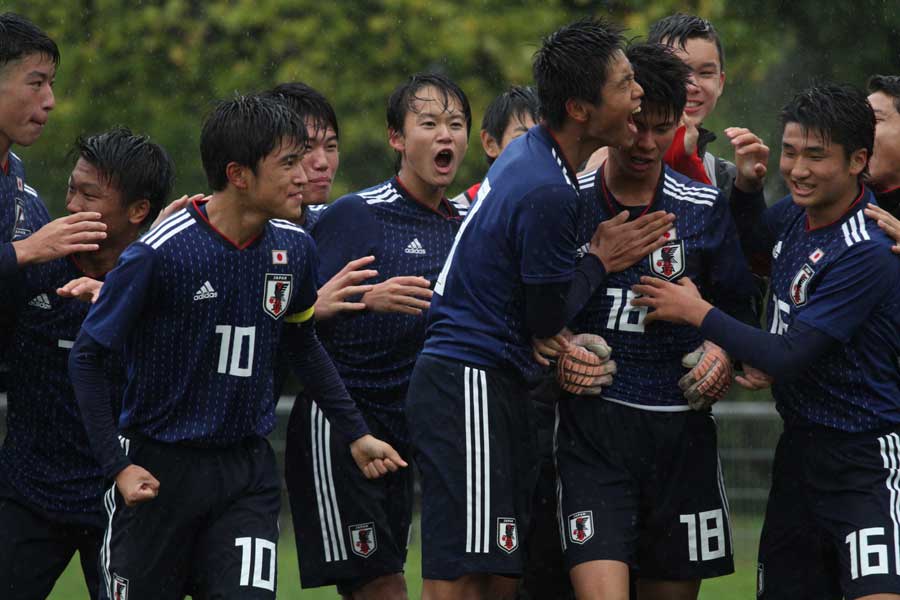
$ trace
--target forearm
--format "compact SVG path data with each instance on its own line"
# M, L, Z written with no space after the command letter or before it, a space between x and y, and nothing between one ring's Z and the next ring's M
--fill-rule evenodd
M369 429L355 403L349 395L333 363L316 335L314 321L310 320L301 324L287 326L285 332L286 339L284 347L288 349L289 360L306 389L315 400L333 426L349 441L351 442L369 433Z
M815 329L797 322L782 335L771 334L740 322L717 309L713 309L706 315L699 329L704 338L718 345L727 351L732 358L751 365L782 382L791 380L799 375L835 342L831 337Z
M539 284L526 286L526 318L528 328L536 338L542 339L550 337L558 333L575 317L606 278L606 272L599 258L592 254L587 254L579 263L571 282L558 284Z
M118 441L118 434L109 391L103 366L103 357L108 351L82 331L70 352L69 361L69 375L93 452L106 477L112 480L123 469L131 464Z
M771 258L771 251L774 241L769 233L765 223L764 215L767 207L763 188L749 192L742 191L735 183L730 198L730 209L736 226L741 248L748 262L752 272L761 275L766 275L770 272Z

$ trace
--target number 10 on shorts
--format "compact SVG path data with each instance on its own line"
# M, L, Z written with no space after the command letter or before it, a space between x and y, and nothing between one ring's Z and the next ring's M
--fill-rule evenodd
M276 546L274 542L262 538L240 537L235 539L235 546L241 549L241 565L240 586L251 586L251 562L253 567L253 574L252 587L275 591L276 559ZM268 566L267 573L263 574L265 562Z
M725 539L723 509L716 509L695 514L688 514L680 515L680 522L687 525L689 557L691 561L707 561L725 557ZM699 530L699 545L698 542L698 528Z

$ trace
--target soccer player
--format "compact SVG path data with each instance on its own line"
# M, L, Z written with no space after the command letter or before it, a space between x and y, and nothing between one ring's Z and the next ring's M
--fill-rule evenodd
M319 279L324 282L344 268L345 263L361 256L376 256L377 274L370 289L358 300L366 306L365 311L340 314L321 324L321 338L351 395L374 433L405 454L408 442L403 410L410 375L423 343L432 283L439 273L464 215L444 195L465 155L471 121L471 109L463 90L442 74L418 73L397 87L389 98L387 110L388 138L399 159L399 168L394 178L336 200L321 216L312 231L320 257ZM366 481L355 467L345 444L330 435L331 425L322 415L317 396L310 392L299 396L291 413L286 460L286 474L294 521L303 587L334 585L345 598L386 599L405 598L407 593L403 573L413 505L413 477L405 470L376 481Z
M866 208L866 215L878 220L887 233L900 243L900 163L900 76L873 75L869 80L868 86L869 95L868 99L873 108L876 119L874 150L868 169L867 182L874 192L878 206L871 205Z
M69 358L70 373L92 448L106 476L116 482L104 496L108 522L101 554L101 598L182 598L188 588L195 597L274 598L280 485L273 452L265 437L274 426L273 367L280 338L303 380L321 398L321 406L348 443L359 467L372 478L406 465L392 448L372 437L315 335L314 316L316 255L309 235L288 220L299 215L306 178L301 162L306 143L306 126L296 113L273 100L249 96L220 103L205 121L201 135L201 156L213 194L209 202L195 201L132 244L107 278L97 302L88 314ZM101 364L110 351L123 351L128 375L117 433Z
M783 137L780 170L791 194L764 212L762 224L768 232L773 259L768 332L739 323L699 297L693 284L685 278L677 284L646 278L633 290L646 296L634 304L653 308L644 322L665 320L699 327L701 335L727 350L734 358L749 362L774 378L772 392L784 423L773 465L773 477L759 549L758 596L764 600L776 598L900 598L900 554L898 550L897 471L900 460L900 379L896 364L900 349L900 326L896 290L900 282L900 263L890 251L890 240L863 213L874 197L862 182L875 137L875 117L864 93L849 86L827 84L801 91L782 110Z
M19 15L7 12L0 14L0 127L0 278L10 276L22 265L49 261L72 252L97 250L97 240L102 239L104 225L98 221L99 214L91 212L67 216L52 222L46 208L35 190L27 185L22 161L12 151L12 145L29 146L38 140L55 104L52 86L60 57L58 48L54 41L30 21ZM8 369L6 357L12 327L11 316L0 316L0 389L5 389Z
M415 365L408 392L406 412L415 457L422 474L423 598L512 598L522 570L521 524L527 522L535 462L533 408L527 400L527 380L534 380L542 368L531 357L531 337L553 337L590 295L593 282L621 256L642 256L658 244L672 217L658 212L624 228L621 222L601 227L588 255L576 266L576 228L580 204L574 168L601 145L628 144L635 132L632 115L640 106L641 89L623 52L621 30L600 20L586 19L570 24L549 36L535 56L534 69L543 122L507 148L491 166L473 208L462 225L434 287L425 346Z
M91 599L98 597L98 557L106 521L102 498L107 484L90 448L67 371L68 354L90 305L78 300L57 297L56 290L71 279L85 275L99 278L112 269L122 251L137 238L145 223L151 222L171 191L175 169L163 148L124 129L117 130L76 140L74 151L79 156L69 179L66 209L74 215L87 210L100 213L108 234L96 252L85 252L20 269L13 277L0 280L6 291L0 301L15 314L10 365L17 376L11 379L8 395L7 433L0 455L0 540L0 594L4 598L45 598L77 549L78 553ZM119 388L125 372L115 357L107 368ZM26 212L21 223L28 228L33 214Z
M0 275L10 275L20 266L48 261L75 252L98 250L98 241L103 239L105 226L99 220L99 213L89 211L64 217L51 222L46 209L33 188L27 185L22 161L12 151L12 145L30 146L39 138L56 103L52 87L60 57L56 43L30 21L19 15L7 12L0 15L0 163Z
M511 142L524 134L537 123L539 109L537 96L533 87L519 86L511 86L508 90L493 99L487 108L481 124L481 141L487 163L491 165L507 146ZM481 182L477 182L453 199L454 203L463 203L469 207L477 196Z
M715 423L708 407L715 397L697 406L685 398L680 382L689 370L682 365L682 357L704 343L694 328L667 324L645 325L646 309L634 307L631 288L643 274L671 282L687 275L700 282L704 293L747 322L757 322L750 305L755 288L745 262L729 210L720 190L688 179L663 163L663 157L674 137L687 97L688 68L666 45L640 44L629 47L627 54L644 93L641 112L634 117L638 132L632 145L609 148L608 160L595 172L578 180L587 211L580 225L579 241L587 245L597 225L625 212L631 219L652 210L666 210L677 217L664 246L619 272L609 274L573 322L571 331L601 335L613 349L617 370L611 386L603 389L602 399L564 394L559 401L556 456L559 478L560 522L565 557L577 598L628 599L630 567L634 572L640 599L696 599L701 579L733 572L733 558L727 503L718 460ZM703 347L718 358L725 377L720 396L731 382L730 360L717 348Z
M695 16L678 13L662 19L653 24L648 35L648 42L670 45L692 70L688 88L688 100L682 119L682 123L665 158L666 162L684 174L722 189L728 200L734 193L746 195L761 195L769 151L760 138L746 128L734 127L726 129L725 133L735 150L735 164L705 151L708 144L716 139L716 134L702 127L703 121L713 112L723 91L726 79L724 50L718 32L708 20ZM735 200L741 202L750 202L744 196Z

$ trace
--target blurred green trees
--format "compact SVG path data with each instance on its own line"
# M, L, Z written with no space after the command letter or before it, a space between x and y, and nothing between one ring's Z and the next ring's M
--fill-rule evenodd
M2 7L25 14L55 37L63 54L56 85L57 107L41 140L30 149L16 149L25 159L30 183L41 191L54 214L62 213L65 183L71 164L66 155L75 136L122 124L153 137L171 152L179 168L178 193L206 190L198 152L199 125L212 100L234 94L263 89L282 81L303 80L324 92L335 104L341 124L342 162L336 192L341 193L388 178L393 160L387 146L384 119L386 97L397 83L414 71L438 69L455 78L469 96L475 114L470 149L453 192L482 177L485 168L477 134L485 105L509 83L530 83L530 60L542 37L567 21L592 13L607 16L630 28L629 35L644 36L651 21L681 9L713 19L725 40L728 83L719 108L708 125L717 130L734 123L749 126L761 133L773 148L772 173L777 167L776 115L788 95L815 77L841 80L862 85L871 73L900 73L900 4L893 0L862 0L852 3L769 0L646 0L595 2L580 0L457 0L449 3L424 0L338 0L330 3L305 0L25 0L13 0ZM728 148L719 141L717 149L725 154Z

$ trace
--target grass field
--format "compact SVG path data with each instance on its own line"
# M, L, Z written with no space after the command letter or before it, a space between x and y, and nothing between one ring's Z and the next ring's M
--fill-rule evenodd
M736 572L732 575L703 582L700 600L731 600L755 598L756 556L756 544L761 523L758 518L739 518L735 519L734 525L736 560ZM278 547L278 598L285 600L336 600L338 596L332 587L309 590L300 590L295 546L289 522L282 525L283 535ZM88 597L77 559L72 561L52 592L49 600L78 600ZM407 578L411 598L419 598L421 586L420 563L420 547L414 531L408 562Z

